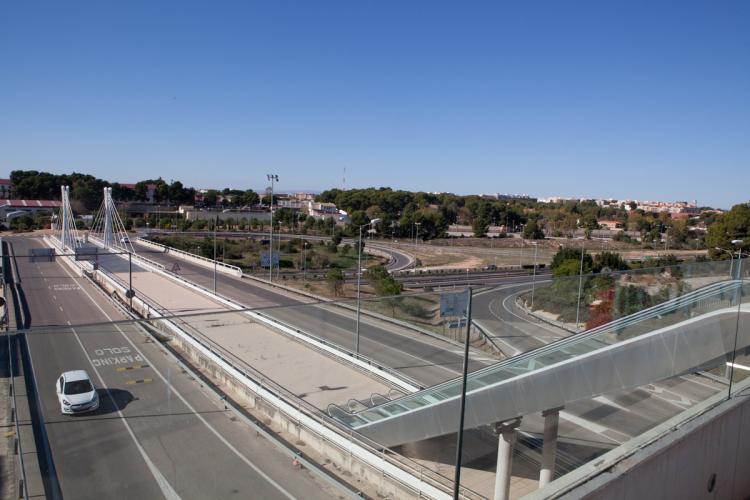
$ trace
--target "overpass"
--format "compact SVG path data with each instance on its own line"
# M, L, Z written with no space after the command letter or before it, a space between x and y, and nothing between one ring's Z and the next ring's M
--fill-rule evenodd
M698 370L702 366L735 350L735 339L738 308L734 303L742 285L743 293L750 291L748 284L733 280L713 284L578 335L571 336L473 372L468 377L465 429L501 422L525 415L567 405L573 402L640 386ZM337 413L336 419L388 447L456 432L456 420L460 403L461 379L455 379L357 413ZM744 332L737 340L737 349L750 346L750 334ZM705 307L712 309L691 318L691 314ZM741 306L742 315L750 313L750 305ZM651 326L650 332L640 333L644 326Z

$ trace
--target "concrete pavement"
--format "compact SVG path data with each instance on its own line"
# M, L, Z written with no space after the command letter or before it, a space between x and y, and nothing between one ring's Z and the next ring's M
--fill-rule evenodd
M124 319L85 279L72 276L58 263L32 263L20 257L18 266L28 306L30 327L27 336L52 455L63 494L71 498L198 498L235 496L273 498L330 498L338 493L308 473L293 468L287 457L245 425L235 421L170 359L133 324L80 326L76 323ZM61 416L54 388L54 382L63 370L85 368L99 388L102 408L91 415ZM29 248L40 244L25 238L12 238L16 255L26 255ZM35 328L41 325L60 325L64 326Z

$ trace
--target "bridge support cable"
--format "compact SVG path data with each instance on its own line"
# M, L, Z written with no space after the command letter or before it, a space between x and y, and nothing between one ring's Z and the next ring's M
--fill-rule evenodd
M69 186L61 186L61 196L62 202L58 219L59 239L64 250L69 250L73 251L81 245L81 241L78 232L76 228L74 215L70 204L69 193L70 189Z
M90 231L91 235L99 239L105 248L128 252L131 253L136 253L123 222L117 210L116 205L112 197L112 187L104 187L104 198L95 218Z

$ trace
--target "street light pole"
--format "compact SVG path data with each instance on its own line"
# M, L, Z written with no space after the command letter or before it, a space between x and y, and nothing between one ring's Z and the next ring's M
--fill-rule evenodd
M213 241L214 245L214 273L213 282L214 294L218 293L217 292L217 234L217 229L219 217L217 214L214 224L214 236Z
M533 241L534 249L535 247L534 254L534 262L532 280L532 284L531 307L531 311L533 311L534 299L535 284L535 280L537 265L537 259L538 243Z
M303 240L303 261L304 259L303 266L303 281L306 281L306 252L307 246L308 244L306 240Z
M271 181L271 188L269 204L270 218L270 228L269 251L269 283L272 283L273 273L272 275L273 267L273 197L274 181L278 182L278 175L274 174L267 174L267 179Z
M355 347L356 357L359 358L360 341L360 296L361 274L362 228L364 226L360 226L359 229L358 257L357 276L357 307L356 330L356 345Z
M730 269L729 273L730 275L730 279L733 279L733 270L734 252L725 249L720 247L715 247L715 249L719 251L728 253L730 256Z
M355 335L356 339L355 351L357 360L359 358L360 344L360 297L361 277L362 271L361 266L362 244L362 228L367 225L372 226L381 220L377 218L372 220L367 224L359 226L358 260L357 275L357 304L356 327Z
M737 247L738 270L738 280L740 281L737 293L737 311L736 328L732 353L731 371L729 373L729 377L728 398L731 398L732 392L731 393L733 382L733 373L735 366L737 347L737 341L739 334L739 329L742 300L742 278L741 269L743 253L742 252L743 240L735 239L731 243Z
M129 294L128 292L129 300L129 305L130 311L132 314L133 309L132 302L133 297L132 276L132 252L128 251L129 261Z
M582 288L583 263L584 255L584 245L582 241L581 248L581 256L579 276L579 284L577 305L576 312L576 332L579 328L580 307Z

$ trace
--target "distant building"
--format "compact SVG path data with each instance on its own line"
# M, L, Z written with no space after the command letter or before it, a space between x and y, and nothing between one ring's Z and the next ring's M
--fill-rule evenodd
M334 203L321 203L309 201L307 205L307 212L309 216L317 218L334 218L340 216L339 210Z
M58 210L61 206L61 202L56 200L27 200L9 199L0 202L0 219L5 220L9 220L25 214L35 214L39 212L45 212L52 213Z
M313 201L315 196L313 193L310 193L300 192L298 193L294 193L290 196L295 199L301 201Z
M279 208L283 208L290 209L296 211L301 211L305 209L308 205L307 203L301 200L293 199L278 199L276 206Z
M10 179L0 179L0 199L9 199L11 195L11 184Z
M537 201L537 199L526 194L490 193L492 194L481 194L480 197L484 199L492 199L504 201L512 201L516 200L521 201Z
M597 222L601 229L613 231L620 230L624 230L624 223L616 220L598 220Z

